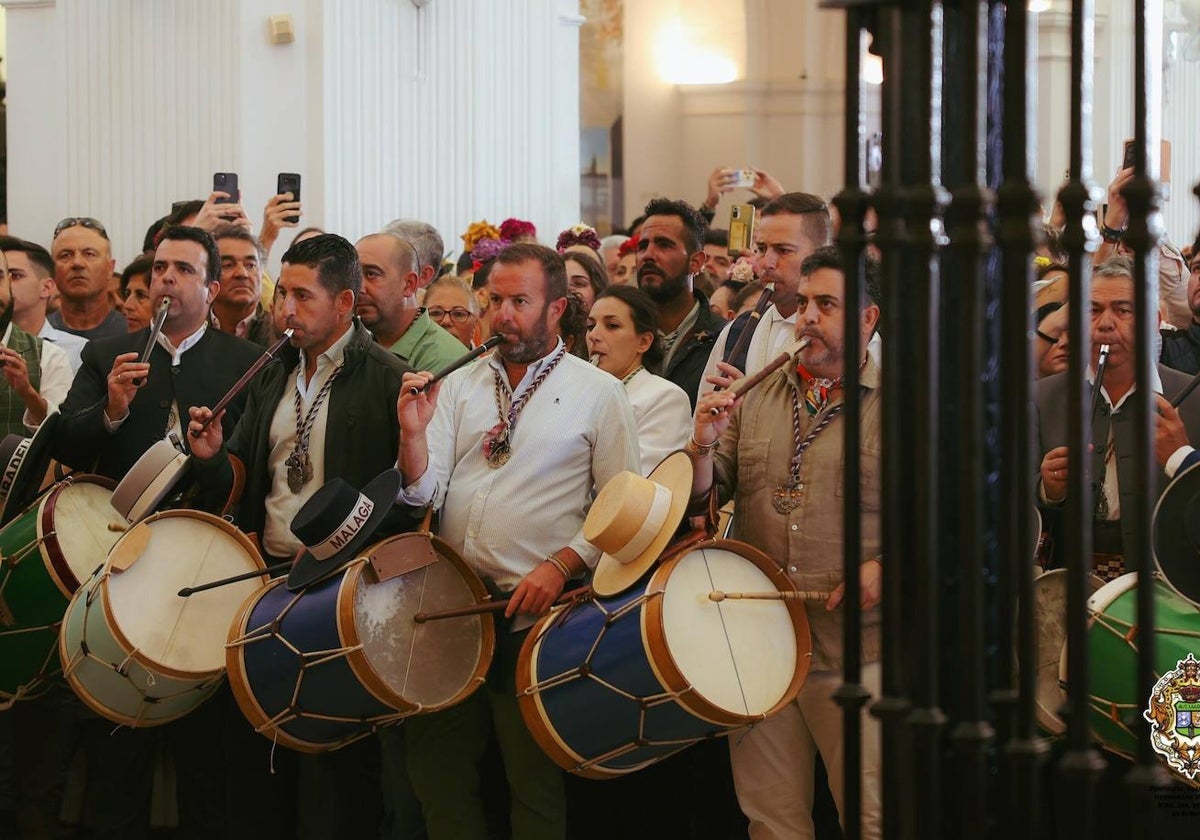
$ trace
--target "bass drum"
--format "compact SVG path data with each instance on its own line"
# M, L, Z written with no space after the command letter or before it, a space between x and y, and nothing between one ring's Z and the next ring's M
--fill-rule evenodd
M226 658L231 687L239 708L259 733L302 753L334 750L372 733L378 727L407 716L444 709L466 698L482 684L494 653L495 631L491 615L474 615L416 623L416 613L471 606L488 599L483 583L446 543L423 532L398 535L371 546L342 572L295 593L288 590L282 578L247 599L230 628ZM381 580L376 568L405 568L402 573Z
M40 693L59 679L57 648L60 625L71 598L85 580L104 563L109 550L125 529L125 523L109 505L114 483L105 477L84 475L61 481L0 530L0 554L5 559L0 571L0 701L0 707Z
M516 665L520 712L538 744L560 767L584 777L602 779L630 773L661 760L695 742L756 723L794 699L808 675L811 648L807 615L802 602L777 600L710 600L712 590L735 592L788 591L793 588L787 575L769 558L749 545L727 540L709 540L688 547L661 561L634 586L615 596L577 601L540 619L526 639Z
M59 648L65 678L78 697L95 712L115 722L133 727L156 726L175 720L193 710L216 690L224 675L224 644L229 625L243 600L266 583L265 565L254 543L230 522L199 511L173 510L152 515L129 530L113 548L104 566L74 595L63 622ZM256 570L260 575L181 598L180 589Z

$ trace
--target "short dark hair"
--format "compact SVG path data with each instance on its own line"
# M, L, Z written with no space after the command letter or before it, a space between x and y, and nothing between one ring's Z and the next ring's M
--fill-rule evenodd
M817 195L801 192L791 192L782 194L769 202L761 210L761 216L766 217L780 215L801 215L801 232L818 248L831 243L833 234L832 224L827 203Z
M689 253L694 253L701 249L708 227L707 223L697 210L685 201L662 198L651 199L644 209L644 218L657 215L674 216L680 219L684 225L686 239L685 244Z
M703 245L711 245L728 248L728 230L720 228L709 228L705 234L703 240Z
M148 254L141 254L128 264L121 273L120 289L122 297L127 296L129 283L133 277L143 275L147 276L147 286L149 286L149 280L153 267L153 256Z
M593 291L594 296L599 295L609 284L607 272L596 257L591 254L578 251L570 251L563 254L564 263L569 260L573 260L583 267Z
M630 310L635 332L640 335L648 332L652 334L653 341L642 357L642 365L652 373L660 373L664 354L662 345L658 335L658 308L648 294L638 287L630 285L611 285L597 296L597 300L611 297L619 300L627 305Z
M158 240L158 244L167 241L189 241L199 244L204 249L207 258L206 285L220 281L220 255L216 243L211 234L201 228L179 225L170 225L164 227Z
M504 265L515 265L530 261L537 262L541 266L545 281L546 303L566 297L567 291L565 262L562 255L558 254L555 250L537 243L525 242L518 242L503 249L493 262Z
M819 269L826 268L833 269L845 273L844 266L840 249L835 246L824 246L815 251L801 263L800 271L802 276L807 277ZM879 262L868 255L865 260L865 284L867 296L869 303L876 306L881 306L881 279Z
M582 359L589 359L586 340L587 330L586 325L588 310L582 297L576 292L568 291L566 296L567 305L558 323L558 332L564 342L569 348L569 352Z
M316 270L318 279L322 286L334 296L347 288L357 297L361 288L362 278L361 264L355 246L344 238L336 234L323 233L290 246L281 259L282 263L305 266Z
M54 272L54 261L50 254L43 246L30 241L3 235L0 239L0 250L5 252L14 251L26 254L30 262L38 271L42 277L53 276Z
M165 219L165 225L178 225L190 217L198 214L205 204L204 200L197 199L173 202L171 211Z
M265 251L259 239L247 229L238 225L228 224L223 224L216 227L212 232L213 240L218 242L223 239L234 239L251 244L255 247L260 263L265 261Z

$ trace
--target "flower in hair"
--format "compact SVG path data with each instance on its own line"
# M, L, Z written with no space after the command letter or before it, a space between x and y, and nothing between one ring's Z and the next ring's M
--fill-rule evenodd
M601 247L601 242L597 232L593 227L582 222L562 232L557 236L556 249L560 254L565 253L566 249L574 245L582 245L598 252Z
M484 220L472 223L461 237L464 244L464 251L469 252L473 250L476 244L480 239L489 238L497 240L502 239L501 230Z
M752 260L748 257L743 256L738 258L731 269L729 279L739 283L748 283L755 280L755 273Z
M502 222L500 226L500 238L513 242L526 238L536 240L537 236L536 227L530 222L514 218L509 218Z
M485 237L478 239L470 252L472 260L476 263L481 264L493 259L511 243L507 240L490 237Z
M636 236L630 238L620 245L618 249L618 254L619 258L636 253L638 244L640 237Z

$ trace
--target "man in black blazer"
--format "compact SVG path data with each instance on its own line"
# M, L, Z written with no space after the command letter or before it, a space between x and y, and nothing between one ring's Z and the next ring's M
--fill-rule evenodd
M1096 367L1099 345L1108 344L1110 348L1093 426L1094 455L1093 480L1096 485L1097 506L1094 531L1095 571L1106 580L1141 567L1139 557L1129 555L1136 547L1129 518L1120 515L1136 503L1139 482L1134 471L1133 413L1126 398L1135 390L1134 347L1135 326L1133 265L1129 258L1117 256L1094 267L1091 292L1092 370ZM1165 402L1173 399L1188 384L1190 377L1159 364L1152 371L1150 387L1162 396L1155 400L1166 421L1156 415L1157 439L1155 450L1159 468L1153 471L1148 491L1157 499L1168 482L1187 461L1192 450L1187 441L1200 441L1200 390L1194 392L1179 406L1177 415ZM1067 372L1042 378L1037 384L1037 398L1040 465L1039 500L1044 509L1052 512L1064 505L1067 483ZM1065 565L1060 549L1053 565Z
M119 481L146 450L173 430L185 447L189 407L215 404L255 361L262 351L255 344L206 326L209 308L220 287L220 257L211 235L197 228L177 226L166 230L155 254L151 280L152 304L156 313L164 296L171 299L166 322L146 364L139 361L149 337L148 328L129 335L93 341L83 351L82 364L60 409L62 419L53 447L53 457L70 467L89 470ZM230 432L243 411L244 397L231 402L222 424Z
M83 351L82 365L61 408L62 418L52 443L53 457L68 465L120 480L146 450L173 430L185 447L189 407L212 404L221 398L262 353L256 345L208 326L209 308L219 289L220 256L214 239L200 228L176 226L165 230L154 256L150 291L155 312L164 299L171 299L164 326L146 364L139 360L149 338L148 328L126 336L91 341ZM91 755L88 774L85 810L92 815L92 837L135 838L148 836L155 744L160 730L125 728L85 716L81 722ZM225 836L224 760L214 731L219 731L221 703L211 699L193 713L160 729L175 747L179 794L180 838ZM244 399L233 400L224 419L231 429L243 410ZM73 702L65 707L67 721L76 720ZM67 754L59 771L65 773Z

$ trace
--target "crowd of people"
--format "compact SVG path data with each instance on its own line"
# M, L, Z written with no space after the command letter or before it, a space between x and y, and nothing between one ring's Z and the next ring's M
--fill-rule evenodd
M430 505L439 512L437 532L507 603L485 687L448 709L415 716L338 750L307 756L254 733L226 688L185 718L159 728L112 727L60 685L0 713L0 837L147 837L160 752L171 754L179 837L561 838L611 835L596 809L629 817L622 836L799 838L834 835L843 792L842 711L834 699L842 667L842 382L847 363L861 371L863 682L879 692L880 508L880 291L876 254L867 259L867 293L858 313L845 312L845 277L828 202L755 172L753 248L731 254L728 233L711 225L736 172L716 170L701 204L654 198L625 234L603 237L585 224L563 231L549 248L528 221L475 222L462 237L461 259L450 265L444 237L428 223L401 218L356 241L309 227L294 236L275 279L265 273L268 256L283 228L298 227L303 207L287 193L270 199L257 233L234 195L180 203L146 232L144 252L115 274L109 234L96 218L64 217L43 248L35 231L0 239L5 433L25 437L46 424L52 456L63 467L120 481L151 446L171 435L192 456L192 505L229 512L240 531L255 535L266 564L283 564L307 550L292 523L319 488L337 478L358 489L394 467L401 485L380 535L415 530ZM828 600L807 606L812 668L794 701L749 731L702 743L619 782L589 782L565 775L525 728L514 691L515 661L531 625L568 589L586 582L601 553L582 536L587 510L601 487L625 470L643 477L679 449L695 463L690 512L734 501L730 537L771 556L797 590L825 590ZM1103 512L1096 515L1097 555L1108 578L1137 565L1119 515L1130 505L1128 396L1133 390L1133 278L1121 238L1128 216L1119 192L1122 174L1110 189L1092 287L1090 341L1109 345L1096 458ZM1163 248L1159 275L1165 331L1153 388L1161 394L1155 444L1163 482L1200 459L1190 445L1200 431L1200 395L1174 408L1168 402L1200 368L1200 255ZM1065 404L1066 284L1051 228L1036 282L1040 495L1050 528L1066 494ZM862 836L880 837L878 724L864 714ZM263 352L287 333L282 350L220 414L212 409ZM759 387L735 397L729 385L759 371L800 338L807 344ZM434 384L432 375L494 336L497 349ZM845 330L859 330L860 358L845 360ZM162 328L148 357L143 352L155 320Z

